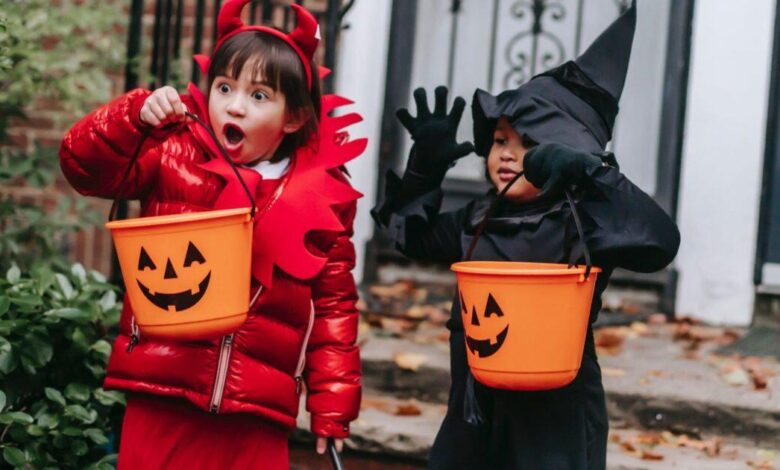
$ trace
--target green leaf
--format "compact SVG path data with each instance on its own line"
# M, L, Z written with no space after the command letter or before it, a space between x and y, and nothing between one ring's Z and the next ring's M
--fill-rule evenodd
M54 429L58 426L59 422L59 417L56 415L45 413L38 417L37 423L40 427L48 429Z
M55 277L57 284L64 296L68 300L72 300L75 296L75 291L69 279L64 275L60 273L56 273Z
M97 413L93 410L88 410L80 405L69 405L65 407L65 414L74 418L86 424L92 424L97 418Z
M38 437L42 436L45 434L44 430L40 427L33 424L26 426L27 435L28 434L29 436Z
M18 364L18 358L10 342L4 338L0 337L0 372L7 375L8 374L15 370Z
M17 448L13 447L6 447L3 451L3 456L5 461L11 465L17 467L23 466L26 462L26 458L23 451Z
M30 424L34 422L33 418L29 414L19 411L13 412L5 412L0 414L0 423L7 424L16 423L25 425Z
M116 306L116 293L113 291L107 291L101 298L99 302L102 311L106 312ZM2 313L1 308L0 313Z
M74 263L71 268L71 273L79 280L81 284L85 283L87 280L87 274L85 268L79 263Z
M8 312L10 305L10 301L8 297L4 296L0 296L0 315L3 315Z
M124 394L120 392L116 391L107 391L101 388L99 388L93 392L95 397L99 402L105 406L110 406L116 404L126 405L126 400Z
M0 391L0 411L2 411L4 409L7 402L7 398L5 393L2 391Z
M64 391L64 396L70 400L80 402L85 402L89 399L90 395L90 388L82 384L72 383L67 385Z
M61 392L55 389L50 387L45 387L45 393L46 397L52 401L61 405L62 406L66 406L66 402L64 397Z
M71 320L78 320L82 321L86 320L90 320L92 316L89 312L77 308L68 307L64 308L61 308L49 310L43 315L54 317Z
M63 435L73 437L79 437L83 436L83 431L79 428L70 426L63 429L62 432Z
M6 274L6 278L10 284L14 284L18 283L21 277L21 271L19 267L14 263L8 270Z
M81 440L75 440L71 445L71 449L74 454L78 456L82 456L86 455L89 449L87 443Z
M91 349L106 357L109 357L112 351L112 347L110 343L102 339L95 342L90 348Z
M18 297L13 297L10 299L11 303L15 304L21 307L35 307L39 306L43 304L43 300L39 296L31 295L25 295Z
M106 445L109 441L101 429L95 428L89 428L84 430L83 434L88 437L96 444L101 445Z

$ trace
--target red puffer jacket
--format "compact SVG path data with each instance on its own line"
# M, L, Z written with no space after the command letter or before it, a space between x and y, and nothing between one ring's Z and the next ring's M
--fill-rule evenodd
M306 384L312 431L319 436L347 437L349 422L357 417L360 399L360 365L356 339L358 316L355 306L357 295L351 271L356 260L351 238L355 201L333 208L345 229L341 232L317 232L307 237L308 249L327 258L325 266L313 280L298 280L275 267L272 286L262 293L252 309L245 324L231 337L206 341L172 342L143 337L130 353L126 351L131 335L131 311L129 302L125 301L120 330L109 364L104 386L108 388L185 398L202 409L220 413L252 413L289 428L295 425L302 379ZM220 177L198 166L214 157L188 127L180 126L172 130L152 132L123 190L124 197L141 200L143 216L148 216L210 210L225 184ZM106 198L115 197L129 159L139 143L145 126L138 118L140 108L150 92L138 89L122 96L81 120L65 136L60 151L61 168L67 179L81 194ZM272 193L278 180L261 181L257 197L258 207ZM189 110L198 109L190 96L182 96Z

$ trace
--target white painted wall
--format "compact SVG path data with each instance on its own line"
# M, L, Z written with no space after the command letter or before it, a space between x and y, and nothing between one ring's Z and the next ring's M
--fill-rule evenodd
M712 323L745 325L751 321L754 304L753 272L754 268L769 86L775 0L751 0L749 8L737 8L732 0L696 1L687 113L683 154L678 222L682 233L682 245L676 263L680 273L677 308L679 314L690 315Z
M358 203L353 240L357 253L357 266L353 273L358 283L362 277L365 255L365 245L373 235L373 223L369 212L375 203L381 119L384 98L392 1L388 0L357 1L343 20L351 26L341 33L339 47L335 90L356 103L342 109L360 113L365 118L362 122L350 127L349 132L353 138L367 137L369 142L365 153L347 165L352 177L351 182L364 196Z

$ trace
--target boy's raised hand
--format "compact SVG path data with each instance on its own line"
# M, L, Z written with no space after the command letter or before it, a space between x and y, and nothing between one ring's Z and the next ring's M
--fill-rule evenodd
M407 167L407 172L412 172L420 176L435 178L443 178L447 170L459 159L474 151L474 147L470 142L466 142L458 144L456 140L457 131L466 102L460 97L455 98L451 111L447 115L447 99L448 89L442 85L435 89L435 102L433 112L429 109L425 90L421 88L416 89L413 94L417 108L417 117L412 117L407 108L399 109L396 114L400 122L410 133L414 143Z
M145 101L139 113L139 117L142 122L154 128L162 127L166 125L183 121L186 118L185 113L187 109L177 91L172 86L164 86L154 91Z
M558 143L544 143L533 148L526 153L523 163L524 174L528 181L538 188L542 189L540 196L548 194L552 191L556 191L574 184L581 183L587 176L587 169L603 165L601 158L589 152L575 149Z

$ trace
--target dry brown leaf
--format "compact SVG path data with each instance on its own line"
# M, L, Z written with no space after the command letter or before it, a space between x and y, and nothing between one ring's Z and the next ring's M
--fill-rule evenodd
M653 325L662 325L666 323L667 323L667 315L662 313L655 313L648 316L647 320L648 324Z
M729 385L740 387L738 386L744 386L749 384L751 380L750 377L746 371L740 367L738 367L721 375L722 377Z
M394 361L399 368L406 370L414 371L418 371L421 366L428 361L428 356L423 354L415 353L402 353L395 354Z
M775 470L774 461L772 460L765 460L757 461L749 460L745 462L748 466L753 468L757 470Z
M403 280L391 285L373 285L369 287L369 293L372 295L381 299L394 298L402 297L407 295L414 289L414 282L407 280Z
M422 414L421 410L418 406L413 403L406 404L401 404L396 407L394 414L398 416L418 416Z
M419 321L416 321L404 318L394 318L382 317L380 321L381 328L389 332L401 335L402 334L416 330L419 326Z
M664 456L662 454L656 453L650 451L645 449L641 449L639 453L641 455L639 455L642 460L655 461L659 461L664 459Z
M616 377L625 376L627 372L625 369L609 367L602 367L602 374L603 376L612 377Z

